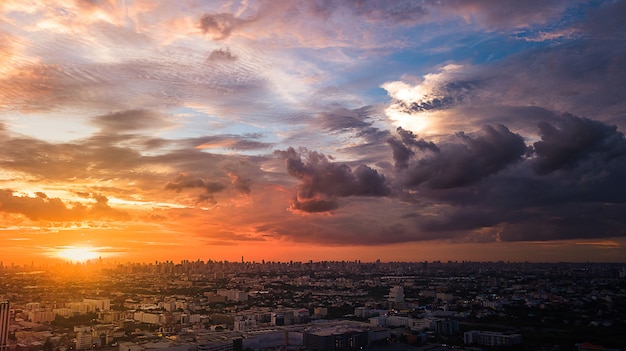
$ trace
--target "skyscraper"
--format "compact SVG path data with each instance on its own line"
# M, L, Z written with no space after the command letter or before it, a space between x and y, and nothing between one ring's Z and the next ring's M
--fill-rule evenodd
M10 305L8 301L0 301L0 351L7 351L8 349L9 320L10 310Z

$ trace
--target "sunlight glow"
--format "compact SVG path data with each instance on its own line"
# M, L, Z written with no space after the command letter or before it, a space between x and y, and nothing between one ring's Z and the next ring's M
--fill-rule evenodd
M97 248L92 247L80 246L68 246L56 250L54 253L55 256L62 259L74 262L85 262L97 258L102 255L99 253Z
M413 86L401 81L384 83L381 87L387 91L390 97L396 100L385 109L385 113L394 125L398 126L416 133L421 133L427 130L430 125L428 116L431 115L427 112L418 112L412 111L407 107L414 103L427 99L427 89L420 84Z

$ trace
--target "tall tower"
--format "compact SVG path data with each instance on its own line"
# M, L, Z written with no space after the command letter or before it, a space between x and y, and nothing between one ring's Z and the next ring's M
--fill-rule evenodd
M10 305L8 301L0 301L0 351L7 351L8 349L9 320L10 312Z

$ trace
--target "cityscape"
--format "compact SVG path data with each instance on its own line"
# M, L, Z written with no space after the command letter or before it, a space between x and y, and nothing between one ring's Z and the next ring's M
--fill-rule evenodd
M626 351L626 0L0 0L0 351Z
M307 350L314 351L365 350L582 350L626 350L626 264L600 263L430 262L362 262L358 261L250 262L242 258L240 262L218 261L195 261L139 263L107 263L100 260L60 263L54 266L28 266L4 265L0 267L0 336L2 351L59 351L78 350L127 351L210 351Z

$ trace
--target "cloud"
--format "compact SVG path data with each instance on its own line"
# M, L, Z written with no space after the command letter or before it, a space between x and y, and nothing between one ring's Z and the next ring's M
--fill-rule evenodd
M220 62L235 61L239 58L237 56L231 53L230 49L226 48L224 49L216 49L212 51L209 55L207 59L207 62Z
M263 102L259 97L264 96L269 100L267 78L261 73L268 67L259 60L252 62L230 61L228 65L216 64L207 69L204 50L192 48L175 54L150 56L139 59L128 59L121 57L113 62L92 62L81 58L85 53L67 53L70 59L79 61L71 64L59 64L55 62L66 59L58 56L67 50L48 48L41 53L42 58L35 58L22 62L12 62L11 69L0 77L0 111L47 112L76 108L107 114L163 110L183 104L209 105L212 110L221 115L235 115L247 110L258 111ZM246 95L247 103L243 104L238 100L242 95ZM114 48L133 46L117 43ZM147 48L136 49L143 54Z
M0 211L8 213L14 213L23 215L33 221L68 222L105 219L106 220L127 220L131 217L125 212L112 208L108 205L108 201L107 197L101 195L95 194L90 197L96 200L96 204L84 204L76 202L68 204L59 198L52 198L42 192L36 192L34 197L16 195L14 191L9 189L0 189Z
M583 6L567 1L444 0L440 1L277 1L181 4L136 2L120 7L112 1L74 1L51 6L39 5L20 9L20 2L0 5L6 12L5 31L0 42L0 109L4 112L0 145L4 189L20 183L24 190L38 183L35 195L23 196L4 192L1 210L34 220L90 218L98 211L108 220L122 214L108 211L119 208L161 207L159 224L174 232L189 222L195 236L220 231L213 243L272 238L337 245L373 245L424 240L512 241L602 237L624 235L623 205L626 201L624 139L626 96L623 1L603 1ZM60 121L87 121L100 130L61 142L50 142L10 132L42 115ZM209 212L187 205L193 203L216 203ZM79 202L58 198L61 187ZM390 101L377 89L381 81L387 93Z
M526 28L540 24L544 24L560 15L569 7L575 4L575 2L564 0L551 1L533 0L521 2L513 1L483 0L449 0L438 3L442 10L449 13L463 18L468 21L474 21L478 24L487 28L494 29L505 29Z
M241 193L246 194L250 194L251 190L250 186L251 180L251 179L243 177L240 175L233 172L228 172L228 175L231 180L232 185Z
M194 177L188 174L179 174L174 180L167 183L164 189L180 192L186 189L201 189L202 191L197 198L198 203L205 202L207 201L213 203L215 202L213 194L221 191L225 189L224 185L220 183L207 180L202 178Z
M391 190L384 176L380 174L375 170L363 164L359 165L354 171L346 164L332 162L325 155L314 152L307 152L305 161L302 161L301 155L292 148L282 151L275 151L276 155L285 159L287 171L290 175L300 180L292 205L293 208L307 212L323 212L338 208L337 198L353 196L387 196L391 194Z
M242 136L236 135L229 135L223 134L221 135L215 135L189 139L182 141L182 143L191 147L198 149L226 148L232 150L248 151L253 150L261 150L270 148L273 144L258 141L253 139L257 139L261 136L255 135L246 135Z
M623 134L613 126L586 118L565 114L560 116L546 115L549 119L537 123L541 140L533 143L526 156L515 160L517 152L508 154L500 149L515 149L515 137L500 135L511 142L509 147L494 146L501 143L490 144L494 151L502 152L501 162L492 162L501 170L477 182L466 182L461 186L453 187L419 186L418 200L439 204L434 213L424 216L418 212L415 217L415 225L421 231L438 233L458 240L501 241L546 241L579 238L605 238L626 235L620 215L626 205L626 192L621 185L626 174L626 140ZM461 169L464 163L453 158L450 162ZM486 165L478 156L474 165ZM446 148L440 144L442 154L446 152ZM483 144L483 149L488 148L488 142ZM445 176L437 175L445 180Z
M198 189L203 188L203 193L213 194L217 190L223 189L225 197L232 196L226 185L233 183L233 189L241 193L249 192L250 179L257 179L263 175L256 163L264 158L254 158L238 155L218 155L196 148L198 140L184 139L163 141L138 134L122 134L117 132L132 129L137 125L143 128L144 122L149 124L150 118L137 123L130 121L105 127L111 134L100 132L90 137L71 142L59 143L46 142L33 138L12 135L7 131L2 132L0 147L3 151L0 166L12 179L26 179L44 185L49 185L71 183L73 194L90 194L97 186L105 194L113 194L119 198L134 202L138 196L147 201L172 201L172 197L162 196L164 184L170 183L169 188L185 196L185 185L199 185ZM234 147L250 150L254 147L233 136ZM211 181L198 177L195 184L189 176L180 178L180 173L209 175ZM156 153L154 147L166 143L168 149L158 149ZM246 134L245 138L254 138L259 136ZM189 200L181 197L177 199L184 203Z
M522 160L522 156L528 151L522 136L511 132L505 125L497 125L493 126L487 125L478 133L473 134L457 133L456 142L452 142L438 145L439 151L425 156L408 165L408 169L399 175L407 186L417 186L423 184L432 188L443 189L464 186L474 183Z
M597 121L566 114L560 118L549 122L545 120L538 125L540 130L541 140L534 143L533 147L538 158L534 169L541 174L546 174L564 168L574 168L582 162L598 159L607 161L626 155L626 140L623 133L617 131L617 127L607 125Z
M623 14L626 9L626 4L622 1L604 1L599 4L599 6L591 7L585 9L586 15L584 21L574 24L574 29L584 34L585 37L598 41L620 41L625 39L625 33L626 25L623 20Z
M622 129L626 127L622 119L626 106L626 61L622 59L626 53L623 46L615 45L615 41L621 41L626 27L618 14L625 5L621 2L605 2L596 8L586 10L587 16L558 31L563 32L574 31L576 35L563 43L555 43L548 46L542 45L510 55L501 60L471 66L464 64L456 73L443 69L437 73L439 79L433 80L426 75L420 84L414 85L407 80L404 84L413 90L420 89L420 96L435 96L441 103L432 105L429 99L397 99L405 104L397 107L412 108L416 112L452 109L451 117L466 109L481 107L494 109L500 106L536 107L559 113L568 112L615 124ZM445 85L460 85L467 88L446 90ZM396 90L389 89L389 95L395 98Z
M546 241L570 239L584 239L599 238L622 237L626 236L626 230L624 226L623 214L626 209L625 204L611 204L587 203L583 202L572 204L561 204L556 208L547 206L537 209L542 211L541 216L530 216L511 225L505 225L499 235L500 240L507 241Z
M432 142L427 142L423 139L418 140L416 135L411 132L398 127L397 132L401 138L392 137L388 138L387 142L392 149L393 158L395 162L395 167L398 169L403 169L408 167L410 158L415 155L414 149L421 151L425 151L429 150L433 152L438 152L439 148Z
M147 110L125 110L95 117L92 121L92 123L102 128L104 133L110 133L127 132L151 129L157 129L172 125L172 123L158 113Z
M327 19L335 12L348 11L356 17L361 17L373 22L386 22L404 26L410 26L453 18L461 18L467 22L472 22L483 27L491 29L505 29L524 28L544 23L562 14L573 2L564 0L547 2L539 0L526 1L522 3L511 1L483 0L450 0L434 2L419 2L408 0L399 0L392 3L378 0L356 0L340 3L329 1L315 2L314 12Z
M414 24L428 15L428 5L412 1L396 1L389 3L383 1L373 0L359 1L361 0L355 0L346 2L324 1L316 1L313 6L314 13L327 18L334 12L348 11L356 16L379 22L386 21L408 25Z
M203 33L210 36L213 40L222 40L228 38L234 30L246 22L244 19L237 18L230 13L206 13L200 19L199 26Z
M315 121L321 128L333 131L345 131L357 129L364 129L372 125L371 123L366 121L370 116L369 106L368 106L353 110L349 110L345 108L339 108L329 112L323 112L318 114Z

